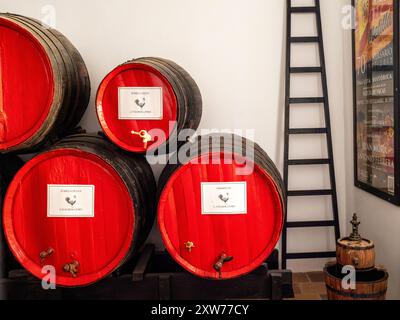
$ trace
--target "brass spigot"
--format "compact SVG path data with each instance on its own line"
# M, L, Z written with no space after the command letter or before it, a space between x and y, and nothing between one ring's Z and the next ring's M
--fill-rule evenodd
M222 276L222 269L224 264L233 260L233 257L231 256L229 256L225 253L223 253L220 257L218 261L214 264L214 269L219 273L219 277L221 280Z
M148 143L152 141L152 137L151 136L146 130L142 130L137 132L132 130L131 133L132 135L136 135L143 139L144 148L147 149Z
M66 264L64 265L63 270L64 272L69 273L71 274L73 278L76 278L77 276L78 271L79 273L78 267L79 269L79 262L77 261L73 261L72 263Z
M46 259L54 253L54 249L52 248L50 248L45 251L40 252L39 256L40 258L40 262L43 264Z
M194 243L189 241L190 242L186 242L185 244L185 248L189 251L187 252L192 252L192 249L196 247L195 246Z

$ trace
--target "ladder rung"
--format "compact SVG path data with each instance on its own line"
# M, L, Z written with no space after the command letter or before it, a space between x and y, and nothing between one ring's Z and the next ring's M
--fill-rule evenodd
M305 221L291 222L287 222L286 226L288 227L286 228L302 228L321 227L331 227L335 226L335 221L331 220L327 221Z
M336 252L334 251L330 252L322 252L302 253L290 253L286 254L286 259L296 260L297 259L308 259L327 258L332 258L336 257Z
M290 67L290 72L293 73L320 73L322 72L322 68L320 67L292 67L291 69Z
M293 43L315 43L319 42L319 37L312 37L308 36L310 37L290 37L290 42Z
M297 135L306 134L325 134L327 133L327 129L325 128L303 128L301 129L289 129L289 134Z
M304 7L291 7L291 12L294 13L315 13L316 11L316 7L311 6L308 6Z
M299 165L320 165L329 164L331 160L327 159L298 159L296 160L290 160L289 159L288 164L292 166Z
M332 190L297 190L295 191L288 191L287 195L290 197L296 197L315 196L321 196L332 195Z
M289 101L290 104L300 104L317 103L323 103L325 102L325 98L323 97L306 97L302 98L290 98Z

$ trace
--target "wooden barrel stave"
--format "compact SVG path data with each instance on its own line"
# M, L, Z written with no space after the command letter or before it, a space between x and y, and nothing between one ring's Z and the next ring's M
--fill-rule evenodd
M100 198L96 200L95 212L102 212L96 219L96 214L93 220L85 221L75 217L67 218L73 220L56 220L59 218L45 218L44 222L52 223L59 227L65 223L67 230L57 233L59 239L54 258L57 272L60 272L60 260L64 263L69 251L76 252L77 258L84 269L82 275L78 274L76 278L57 273L57 285L71 287L88 285L100 280L119 268L130 260L142 247L154 222L155 182L150 166L142 157L129 155L121 151L116 147L99 136L93 135L74 135L62 140L32 160L18 173L11 186L6 198L4 221L7 239L13 252L24 267L38 277L37 268L38 261L24 260L25 250L31 256L36 256L17 241L12 227L14 212L13 202L17 194L16 187L24 186L23 181L28 178L28 174L39 174L40 170L35 173L34 169L44 161L51 161L54 157L59 160L54 172L50 171L42 177L47 184L52 181L64 181L63 176L67 177L67 171L62 171L74 165L70 157L94 160L106 170L112 167L112 172L117 173L119 181L124 183L114 186L113 190L121 188L127 191L131 200L124 199L124 203L132 203L131 211L134 215L132 227L113 222L112 217L128 217L129 211L123 212L118 216L116 212L104 211L106 207L111 207L116 199L122 199L121 195L126 193L118 191L119 195L115 198L111 197ZM118 243L127 242L123 238L125 234L133 238L127 247L123 246L107 251L95 251L99 261L92 261L90 256L94 254L78 247L83 246L88 236L74 232L75 228L88 228L87 223L91 223L93 232L89 237L92 241L103 241L106 234L111 235L112 230L122 229L117 238ZM83 180L94 183L89 172L85 171L87 178L83 176ZM107 221L107 228L103 230L98 224L103 220ZM105 186L101 192L108 189L107 183L115 183L107 180L101 182ZM66 238L65 231L68 235L68 243L76 243L73 245L63 244ZM67 181L79 181L81 180L68 177ZM46 243L54 242L51 237L46 239ZM106 268L101 266L106 261L113 261L105 264ZM52 232L49 230L41 230L47 234ZM32 238L31 242L43 240ZM37 184L43 188L43 181ZM24 212L23 215L37 214ZM123 230L132 230L132 234ZM96 249L96 242L91 245ZM39 208L45 204L38 203ZM120 257L119 261L115 261L116 257ZM78 172L74 167L72 172ZM108 203L105 208L102 203ZM26 234L32 234L33 229ZM109 251L110 257L105 253ZM66 245L66 249L62 249Z
M146 57L131 60L123 64L116 68L105 78L100 86L97 96L97 111L100 122L107 136L117 144L124 149L133 152L143 153L150 150L156 154L163 153L165 148L166 150L174 146L170 142L177 138L180 132L184 129L192 129L196 130L200 122L202 111L202 103L200 91L194 81L186 71L171 61L160 58ZM133 69L142 66L152 69L161 74L174 91L174 96L176 99L176 118L169 120L177 122L170 133L168 130L165 126L163 128L167 134L167 140L156 144L151 142L148 149L136 145L125 137L120 136L112 131L107 123L109 121L115 121L112 117L107 120L105 115L104 109L116 108L113 106L104 106L104 101L105 91L109 83L113 81L111 75L115 72L122 72L121 68L125 67L128 69L131 64ZM140 128L143 121L137 119L130 121ZM149 131L153 128L158 129L156 122L153 127L146 130ZM183 143L178 141L178 146Z
M358 242L350 241L347 237L342 239L338 240L337 245L336 255L338 264L342 266L350 265L354 266L357 270L362 271L371 270L375 268L375 247L373 242L367 239L363 239Z
M2 217L3 199L9 184L12 180L14 176L17 172L23 165L23 161L18 157L14 155L0 155L0 207L1 209L0 213L0 217ZM3 228L0 226L0 278L5 278L8 276L8 272L13 268L17 267L17 264L8 248L4 238Z
M68 132L77 126L86 110L90 97L90 80L88 75L88 71L81 55L72 43L60 32L52 28L43 28L41 22L35 19L18 15L12 14L12 16L36 26L37 32L43 32L57 48L61 52L61 56L63 60L67 70L70 74L70 78L69 85L72 96L65 103L66 107L70 106L70 111L65 114L69 118L64 121L58 120L58 125L63 126L68 125L63 131Z
M151 168L147 162L143 157L126 153L106 141L98 135L77 134L69 136L62 140L54 147L49 150L60 148L64 148L69 146L78 147L83 150L101 155L102 158L114 166L118 165L118 172L123 173L127 180L133 181L128 187L133 185L136 187L130 191L135 194L135 198L141 198L140 202L143 210L147 214L138 216L140 223L142 232L141 235L145 235L145 237L141 237L139 243L143 244L154 223L155 215L155 208L154 201L156 193L156 186ZM119 154L119 158L115 158L115 154ZM87 148L87 143L90 143L90 148Z
M201 93L196 83L189 73L181 67L172 61L167 59L156 57L158 58L153 57L149 58L144 58L153 61L157 61L168 66L170 69L174 70L176 75L180 78L185 90L186 90L188 99L188 108L184 111L186 111L186 116L184 122L186 124L185 128L196 130L200 124L202 113L202 98ZM179 128L182 130L183 128Z
M356 289L344 289L342 286L342 280L345 275L341 274L341 267L334 262L326 263L325 269L324 267L325 280L329 300L385 300L386 296L388 281L388 274L385 268L377 267L369 271L359 272L356 273Z
M272 176L277 185L277 189L280 194L282 199L286 199L286 194L283 182L279 171L276 166L265 151L256 143L248 140L246 138L230 134L216 134L211 134L197 137L193 143L187 144L187 148L191 150L193 149L195 152L191 154L191 159L195 158L200 154L208 152L230 151L245 156L244 152L250 147L254 151L255 163L259 165ZM178 164L168 164L161 175L159 185L164 186L169 178L178 168L184 164L178 160ZM212 142L217 139L221 141L220 146L214 146ZM190 148L194 145L199 145L203 147L196 148ZM226 143L227 140L230 143Z
M188 169L184 169L188 162L201 156L221 152L221 146L207 145L202 144L200 148L197 144L201 141L206 141L216 136L204 136L200 137L197 137L194 143L185 145L182 147L188 149L192 148L193 152L186 163L171 164L166 167L160 178L158 197L159 201L158 210L158 220L164 243L172 256L182 267L198 276L213 279L228 279L240 276L251 271L252 269L257 267L257 264L253 264L251 256L247 265L239 267L240 262L236 265L226 266L226 271L223 270L220 275L218 272L211 270L211 266L208 262L206 266L196 261L195 255L201 254L203 261L216 259L218 257L213 257L213 250L215 250L211 241L209 249L205 249L204 243L193 249L196 254L192 257L181 247L182 243L179 243L180 250L176 247L177 243L173 238L173 232L179 232L179 239L189 238L191 233L193 238L199 238L194 234L198 234L206 231L201 229L203 225L207 225L210 231L207 231L209 235L211 239L215 238L215 243L220 243L215 247L218 247L227 240L223 234L215 233L218 228L219 220L221 224L227 223L231 223L228 215L217 215L213 217L209 216L203 216L199 213L197 213L198 205L179 205L179 198L185 196L185 202L194 202L198 203L198 198L197 191L194 191L195 196L193 197L191 189L192 183L196 184L201 182L211 182L208 178L203 180L197 175L197 171L207 170L206 166L201 170L201 166L193 165L191 173L185 173L191 171ZM275 237L271 235L270 241L278 241L283 223L284 207L284 191L280 190L282 185L281 183L276 183L269 190L276 193L277 200L281 209L280 214L276 213L277 216L275 222L274 228L270 229L279 234ZM256 158L262 157L261 152L257 151L254 159L255 167L255 173L254 171L250 178L248 188L253 188L252 179L258 179L260 173L271 181L275 179L281 180L280 177L273 178L265 168L272 167L270 163L267 167L268 160L260 161ZM181 216L184 221L190 219L188 215L193 216L193 227L188 226L189 230L182 230L183 225L179 223L177 225L178 230L172 229L168 226L173 222L169 221L174 215L179 222L179 216ZM175 199L175 201L180 208L175 211L167 213L169 209L166 209L167 201L168 198ZM189 188L186 192L190 192L191 195L173 193L174 185L178 184L185 185L185 188ZM237 229L231 231L231 237L233 240L233 233L241 233L240 228L246 228L247 216L237 216L233 219L243 219L241 226ZM262 203L258 197L253 195L249 195L249 197L253 197L249 201L249 206L256 205L261 211L264 204L260 204ZM220 182L230 182L227 180L241 181L241 179L235 178L233 174L232 178L225 180L216 179ZM224 164L218 168L214 167L216 171L220 171L222 175ZM187 177L187 185L180 177L182 176ZM239 262L242 259L241 254L237 253L237 258ZM231 150L226 147L224 151L231 155ZM249 214L250 220L254 212L250 208ZM263 247L266 249L269 245L262 243ZM254 230L254 236L257 238L257 231ZM259 205L252 203L253 201L257 201ZM271 212L269 213L265 212L265 214L276 214ZM237 252L235 248L229 250ZM215 183L214 178L209 178ZM247 181L247 178L243 178L243 181ZM200 238L197 241L204 242ZM246 246L245 241L242 245ZM263 194L264 190L259 192ZM226 173L231 170L227 169ZM238 145L242 145L241 141ZM191 211L187 211L189 207ZM264 234L268 231L264 230ZM261 241L261 237L257 239ZM217 253L220 249L216 249ZM266 260L269 253L265 257ZM264 261L260 260L260 264ZM273 210L280 210L276 208ZM181 236L185 234L188 236ZM256 245L262 244L260 242ZM190 181L191 178L194 182ZM263 183L267 183L265 180ZM261 256L266 253L264 252Z
M12 16L0 14L0 18L4 19L19 26L25 30L41 44L49 59L53 70L54 86L54 99L50 109L52 113L56 115L59 113L65 93L62 89L61 84L66 82L67 76L66 71L62 63L62 59L58 51L49 41L38 34L30 31L31 29L26 23L13 18ZM28 150L37 144L43 143L45 136L49 135L52 127L55 121L53 117L48 117L36 134L23 143L16 147L7 149L1 151L15 151Z
M58 70L54 72L62 74L57 90L61 95L60 101L62 101L58 110L51 109L49 117L51 120L46 125L48 131L43 134L37 136L38 140L34 140L31 142L31 146L42 143L45 136L49 136L53 141L58 137L58 132L63 131L67 122L67 113L62 112L63 108L69 108L72 115L75 108L71 101L73 98L73 88L71 87L73 77L71 68L67 68L66 53L59 49L62 47L54 41L50 36L50 33L41 27L36 25L36 23L30 21L20 16L10 15L13 21L17 21L33 34L40 39L41 42L46 44L49 56L55 56L55 65Z
M192 128L189 126L190 122L190 113L197 109L195 104L191 100L191 94L186 83L181 74L182 73L177 72L173 65L169 64L163 63L162 59L144 58L140 58L131 61L134 63L139 63L146 64L151 67L155 68L165 76L169 81L174 89L177 100L177 121L173 131L171 133L164 145L167 151L170 143L168 142L178 138L178 134L182 131L180 130ZM178 147L182 144L178 143Z

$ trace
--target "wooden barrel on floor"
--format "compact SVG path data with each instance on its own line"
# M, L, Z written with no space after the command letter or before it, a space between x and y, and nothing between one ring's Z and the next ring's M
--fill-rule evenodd
M356 289L347 289L343 288L342 281L347 274L342 274L341 271L343 269L334 262L331 262L326 265L324 269L326 286L329 300L385 300L386 296L389 275L386 269L377 267L369 271L360 272L356 272Z
M0 14L0 153L5 153L13 151L22 152L34 151L48 142L53 141L73 129L78 124L86 109L90 96L90 85L89 76L81 55L65 36L53 29L43 26L39 21L23 16L12 14Z
M150 151L164 153L169 149L176 150L177 137L186 129L190 129L194 131L198 128L202 114L202 100L199 88L191 76L181 67L169 60L161 58L147 57L132 60L117 67L106 76L98 89L96 103L98 119L105 134L116 144L127 151L141 153Z
M146 239L154 221L155 212L154 208L156 187L152 171L144 157L128 155L101 137L94 135L73 135L64 139L45 152L40 154L27 163L17 174L11 183L5 198L3 219L6 238L13 253L22 266L35 276L41 278L43 265L53 265L57 273L57 285L71 287L89 285L109 275L130 259L140 248Z
M277 169L269 157L257 144L238 136L227 134L218 134L198 137L194 142L183 145L179 152L179 159L172 158L162 174L159 183L158 222L164 244L171 255L181 266L197 276L210 279L230 279L244 275L254 270L264 262L274 249L280 237L283 225L285 196L282 179Z
M0 155L0 210L2 210L3 204L3 199L9 184L14 176L17 172L23 165L23 161L19 157L12 155ZM17 267L11 253L8 249L7 245L4 238L3 228L0 225L0 278L6 278L8 273L13 267Z
M339 266L353 266L359 271L364 271L371 270L375 268L375 246L373 242L362 237L359 232L359 227L361 223L358 218L357 214L355 213L351 221L352 229L350 236L337 240L337 247L336 252L337 262Z

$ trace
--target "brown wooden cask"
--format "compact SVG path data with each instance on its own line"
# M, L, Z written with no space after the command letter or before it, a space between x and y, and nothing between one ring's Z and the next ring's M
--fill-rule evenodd
M350 222L352 226L352 232L349 237L344 238L337 240L337 247L336 252L337 262L339 266L346 266L348 265L353 266L360 271L364 271L371 270L375 268L375 247L373 242L362 237L359 232L359 226L361 223L358 219L357 214L354 214L352 219Z
M339 240L338 239L336 252L337 260L338 264L342 266L350 265L354 266L358 270L369 270L375 268L375 247L373 242L369 240L363 239L360 241L353 241L348 238L344 238Z

